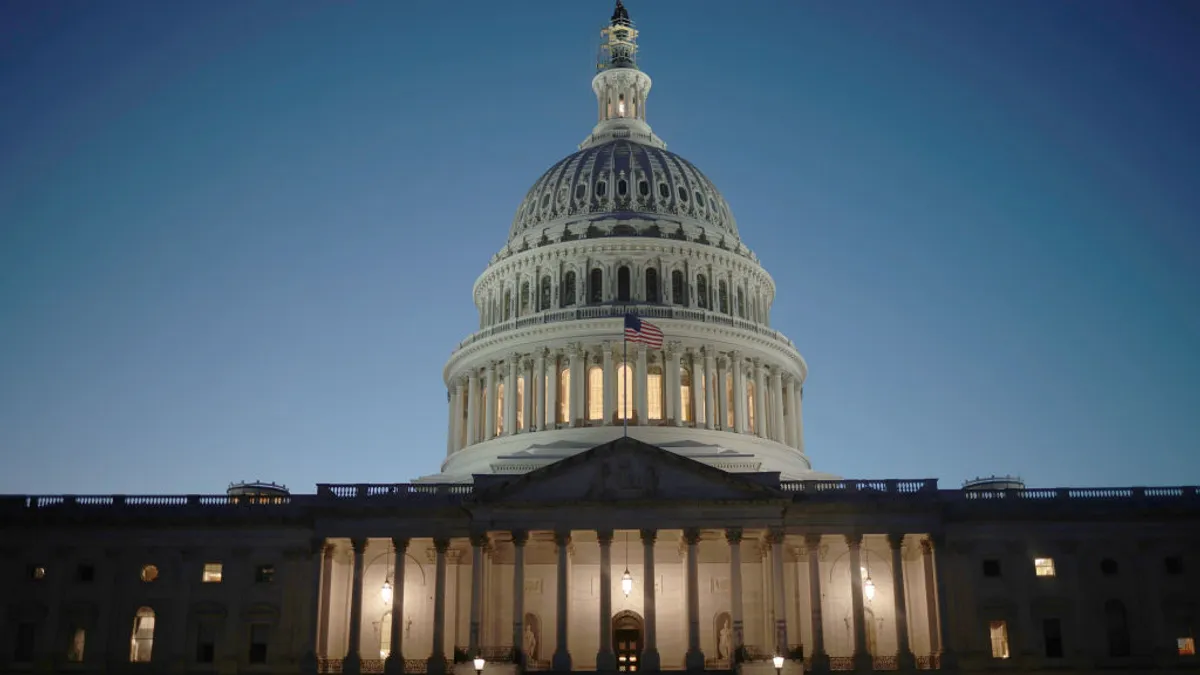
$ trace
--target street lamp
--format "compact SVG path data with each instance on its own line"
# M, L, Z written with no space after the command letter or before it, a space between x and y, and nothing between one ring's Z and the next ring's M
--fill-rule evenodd
M777 675L780 675L784 664L784 657L777 654L772 659Z
M477 655L473 661L474 668L477 675L481 675L486 663L484 658L480 655Z

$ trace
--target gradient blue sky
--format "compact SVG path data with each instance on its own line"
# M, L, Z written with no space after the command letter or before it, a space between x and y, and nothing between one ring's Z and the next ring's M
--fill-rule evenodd
M471 284L502 244L519 199L544 169L573 150L593 126L592 63L609 0L515 2L0 0L0 492L220 492L232 479L272 479L309 492L317 481L401 481L436 471L445 451L446 403L441 368L454 345L477 326ZM628 6L642 33L642 66L654 79L648 120L673 149L703 169L730 201L743 235L778 283L773 323L796 341L811 367L805 399L807 447L816 468L855 477L939 477L947 487L979 474L1017 472L1034 485L1197 484L1200 473L1200 3L1029 0L885 2L630 0Z

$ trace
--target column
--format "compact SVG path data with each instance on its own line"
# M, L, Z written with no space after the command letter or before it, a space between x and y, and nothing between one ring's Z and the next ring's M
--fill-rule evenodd
M303 656L300 665L300 672L306 675L316 674L318 667L318 659L323 656L323 633L324 617L329 610L323 591L326 583L324 572L326 556L332 554L323 537L315 537L310 540L310 551L312 567L310 571L311 587L310 595L313 604L312 623L309 628L309 635L313 636L309 648Z
M547 393L546 428L551 429L557 428L559 414L558 393L560 386L560 376L558 364L560 352L554 351L549 354L547 365L549 369L546 392Z
M713 346L704 346L704 370L705 374L704 383L705 384L703 397L705 414L705 428L712 430L716 426L723 426L723 421L719 421L718 407L715 402L716 398L717 388L720 384L717 374L715 353Z
M534 363L533 359L525 358L522 364L524 375L523 399L522 403L523 421L522 432L530 432L535 428L533 404L535 394L534 375Z
M536 431L541 431L547 428L546 397L546 383L547 379L546 360L546 354L544 349L538 349L535 361L535 372L532 385L534 408L533 424L532 429Z
M524 602L525 598L524 561L525 548L528 538L528 532L521 530L516 530L511 533L514 549L514 568L512 594L513 599L512 612L512 635L515 661L518 667L518 673L526 664L526 660L531 655L523 653L524 645Z
M332 544L326 544L324 555L323 573L324 577L321 583L321 594L318 606L322 607L318 624L319 638L316 649L317 655L323 658L327 657L332 651L329 644L329 625L332 609L332 588L334 557L337 548Z
M572 669L569 651L568 632L569 591L567 567L569 563L568 548L570 541L570 536L569 532L556 531L554 536L557 549L557 571L556 616L556 648L552 660L552 668L557 671L566 672Z
M726 538L730 548L731 609L732 627L732 647L734 651L744 645L743 605L741 544L743 537L743 532L741 528L727 528L726 533ZM721 655L728 659L732 655ZM731 658L730 665L732 668L734 664Z
M447 397L448 413L447 426L446 455L449 456L456 450L454 437L456 402L454 389L454 385L448 386Z
M753 367L755 382L755 408L756 420L755 435L761 438L768 438L767 430L768 424L766 403L768 395L766 381L766 368L756 359L753 363Z
M584 377L586 353L581 349L577 343L573 343L567 348L570 392L568 397L569 417L568 422L570 427L575 427L583 416L583 406L582 385Z
M899 533L893 533L888 536L888 540L891 551L891 563L893 576L894 606L897 647L897 659L900 670L905 671L915 669L915 660L910 647L910 640L907 622L907 616L902 551L904 535Z
M769 537L771 545L773 596L774 600L776 653L786 657L788 646L786 603L786 598L783 571L784 541L784 532L780 530L771 530Z
M687 606L688 622L687 626L688 646L685 658L685 665L688 670L704 670L704 655L701 649L700 640L698 553L698 546L700 539L700 530L693 528L689 528L684 531L684 540L686 544L687 566Z
M635 345L636 366L634 375L635 389L635 412L638 424L647 424L648 415L647 394L647 379L648 375L647 364L647 350L642 344Z
M803 382L796 383L796 395L793 400L793 405L795 413L794 418L796 448L802 452L804 451L803 427L802 405L803 397Z
M777 366L772 369L770 379L772 414L770 433L770 438L777 442L784 443L784 418L782 376L781 368Z
M617 386L612 343L606 340L603 344L603 397L604 425L616 424L617 398Z
M466 436L467 440L466 445L468 446L476 444L479 439L478 435L479 393L479 379L477 370L473 369L468 376L467 407L467 423Z
M431 675L443 675L447 669L447 662L445 656L445 634L446 612L445 600L446 594L446 554L451 542L446 538L435 538L434 547L436 551L433 632L431 653L427 663L427 672Z
M351 541L353 552L353 581L351 601L351 609L349 629L349 647L343 663L343 672L356 675L361 671L361 659L360 655L363 593L364 554L367 543L367 539L357 538Z
M465 403L466 382L464 378L460 376L455 381L454 407L455 411L454 414L453 441L454 451L458 451L464 447L464 432L463 411Z
M854 660L856 670L872 670L872 655L867 651L864 618L863 582L861 567L861 549L862 535L857 533L844 535L849 551L849 560L852 608Z
M486 394L484 395L482 403L484 407L483 421L484 419L483 439L488 440L495 438L496 434L497 414L497 393L496 362L488 362L485 375Z
M392 544L394 551L393 591L392 600L390 634L390 650L385 662L385 673L389 675L402 675L404 671L404 660L402 639L403 633L404 611L405 571L407 550L409 543L409 539L405 537L392 537Z
M596 531L600 549L600 593L599 612L600 642L596 662L598 671L615 671L617 667L616 658L612 648L612 589L611 566L611 545L613 538L613 531L609 529Z
M471 583L468 656L472 658L479 653L480 643L480 631L482 615L481 610L481 601L483 581L483 547L487 540L486 534L477 532L471 535L472 554Z
M518 388L517 383L520 354L514 353L509 357L507 378L505 384L504 409L503 434L507 436L517 433L516 425L517 399Z
M812 632L812 661L814 670L819 672L828 670L828 658L824 647L820 564L820 552L821 534L807 534L804 539L807 550Z
M795 404L797 391L795 376L788 375L786 382L786 390L787 404L785 415L784 431L785 435L784 441L787 446L792 447L797 447L796 436L796 417L795 412L796 408Z
M742 353L734 351L729 355L732 363L733 385L733 400L728 404L733 406L734 416L734 430L738 433L746 433L746 388L742 370Z
M945 582L950 566L948 556L948 549L945 545L944 535L935 534L931 542L938 553L937 568L935 576L936 600L936 609L938 632L938 643L941 647L940 660L942 669L953 669L957 666L956 659L948 643L947 621L948 613L947 606L949 598ZM1027 573L1032 575L1034 571L1027 569Z
M681 426L683 416L681 390L681 349L679 343L673 343L667 351L667 364L665 373L666 381L666 401L668 401L674 426ZM692 369L693 385L697 380L694 366Z
M924 586L926 594L926 612L928 619L928 631L930 638L931 654L935 655L940 653L941 647L941 636L938 618L938 605L936 597L936 585L935 572L933 564L933 545L930 539L922 539L920 543L923 558Z
M642 671L660 671L660 659L657 647L656 612L656 578L654 570L654 549L656 537L656 529L642 529L640 533L643 544L643 570L646 577L643 584L644 598L643 604L644 616L644 646L640 661Z

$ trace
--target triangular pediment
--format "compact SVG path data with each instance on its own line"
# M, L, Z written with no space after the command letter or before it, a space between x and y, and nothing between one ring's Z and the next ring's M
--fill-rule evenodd
M623 437L519 476L479 475L475 477L475 500L487 503L508 502L567 503L584 502L709 500L713 501L774 499L786 496L779 489L778 474L737 474L727 472L632 438Z

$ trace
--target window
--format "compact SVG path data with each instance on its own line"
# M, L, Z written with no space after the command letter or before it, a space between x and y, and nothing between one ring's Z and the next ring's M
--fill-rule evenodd
M665 200L670 198L670 189L666 183L659 183L658 188L660 197Z
M756 399L755 382L752 380L747 380L746 387L747 431L752 434L756 432Z
M647 417L652 420L662 420L664 417L663 402L663 376L662 369L657 366L649 366L647 376Z
M1166 574L1171 575L1179 575L1183 574L1183 562L1181 557L1177 556L1170 556L1164 559L1164 565Z
M694 420L697 423L705 423L706 391L706 374L702 365L697 363L695 376L692 389L694 402L693 406L695 411Z
M543 276L541 281L540 292L540 303L539 310L547 310L551 308L551 278L548 276Z
M725 280L720 280L718 284L718 307L720 312L727 314L729 313L729 300L727 286Z
M632 393L629 389L631 385L632 371L628 365L622 363L616 368L617 382L617 417L622 420L632 418Z
M606 196L607 186L606 181L598 181L595 187L595 193L598 197L602 198Z
M735 428L734 409L734 399L733 378L731 372L726 375L726 387L725 398L726 420L727 428L731 430Z
M591 271L590 275L588 292L589 302L595 304L603 301L603 273L601 269L596 268Z
M505 383L501 378L496 385L495 410L495 415L494 436L501 436L504 432L504 413Z
M1177 644L1178 654L1182 656L1192 656L1196 654L1194 637L1181 637L1177 639Z
M528 281L521 283L520 292L520 314L523 315L527 313L529 309L530 299L530 286Z
M631 276L630 269L626 266L620 266L617 271L617 301L626 302L630 301L631 293Z
M140 576L141 582L150 583L156 581L159 575L159 570L154 564L145 564L141 569Z
M655 303L659 303L659 286L657 270L653 268L648 268L645 272L645 297L647 302Z
M255 576L255 583L269 583L273 582L275 573L275 566L267 564L269 565L260 565L256 567Z
M1034 561L1036 577L1055 577L1055 568L1053 558L1035 558Z
M982 569L984 577L990 577L995 578L1001 576L1001 568L999 560L991 559L982 561Z
M570 271L566 273L565 278L561 301L563 306L571 306L575 304L576 282L576 275L574 271Z
M645 180L641 180L638 184L638 191L641 197L646 197L650 194L650 190L649 183Z
M506 290L504 294L503 307L503 321L508 321L511 317L512 302L511 291Z
M211 621L203 621L197 624L196 649L196 662L202 664L213 663L215 659L215 647L217 631L217 624Z
M66 661L73 663L81 663L84 657L84 653L86 633L84 628L76 627L71 634L71 641L67 648Z
M94 581L95 577L95 567L91 564L82 564L77 567L77 572L76 577L79 582L84 583L90 583Z
M202 574L202 583L221 583L222 579L223 569L222 563L216 562L205 563Z
M587 393L588 409L588 420L603 420L604 416L603 405L603 369L599 366L593 365L588 370L588 389Z
M130 655L130 662L147 663L151 661L153 648L155 625L155 615L152 609L147 607L143 607L138 609L134 619L131 638Z
M28 578L34 581L41 581L45 579L46 575L46 568L39 565L32 565L28 567L27 575L28 573Z
M1114 559L1106 558L1101 561L1100 568L1103 575L1108 576L1113 576L1118 574L1118 564Z
M270 624L262 623L253 623L250 627L249 664L263 664L267 662L267 653L268 639Z
M690 370L685 367L681 367L680 374L680 398L682 417L682 422L693 422L691 391L692 384Z
M739 317L744 319L747 317L746 310L746 302L744 289L738 287L737 292L737 312Z
M624 179L619 179L617 183L617 191L619 196L624 197L628 194L628 182Z
M678 198L680 202L685 203L687 202L689 197L686 187L682 186L678 186L677 192Z
M1130 656L1131 649L1126 610L1124 603L1116 599L1111 599L1105 602L1104 610L1109 656L1116 657Z
M999 659L1005 659L1009 658L1009 647L1006 621L991 621L989 625L992 658Z
M582 200L586 193L586 185L582 183L576 185L575 192L575 200Z
M520 375L517 380L516 420L516 430L527 430L524 411L526 392L525 382L526 378Z
M1046 658L1063 658L1063 647L1061 625L1060 619L1056 618L1047 618L1043 620L1043 639Z
M671 282L672 292L672 302L676 305L685 305L684 284L684 279L682 271L677 270L672 272Z
M557 422L568 422L570 414L570 370L564 367L560 372L559 383L558 402L559 406Z
M13 661L16 663L28 663L32 662L34 658L36 634L36 624L31 622L22 622L17 625L16 635L13 654Z
M707 280L705 275L702 274L697 276L697 303L700 308L705 309L709 309L708 285Z

